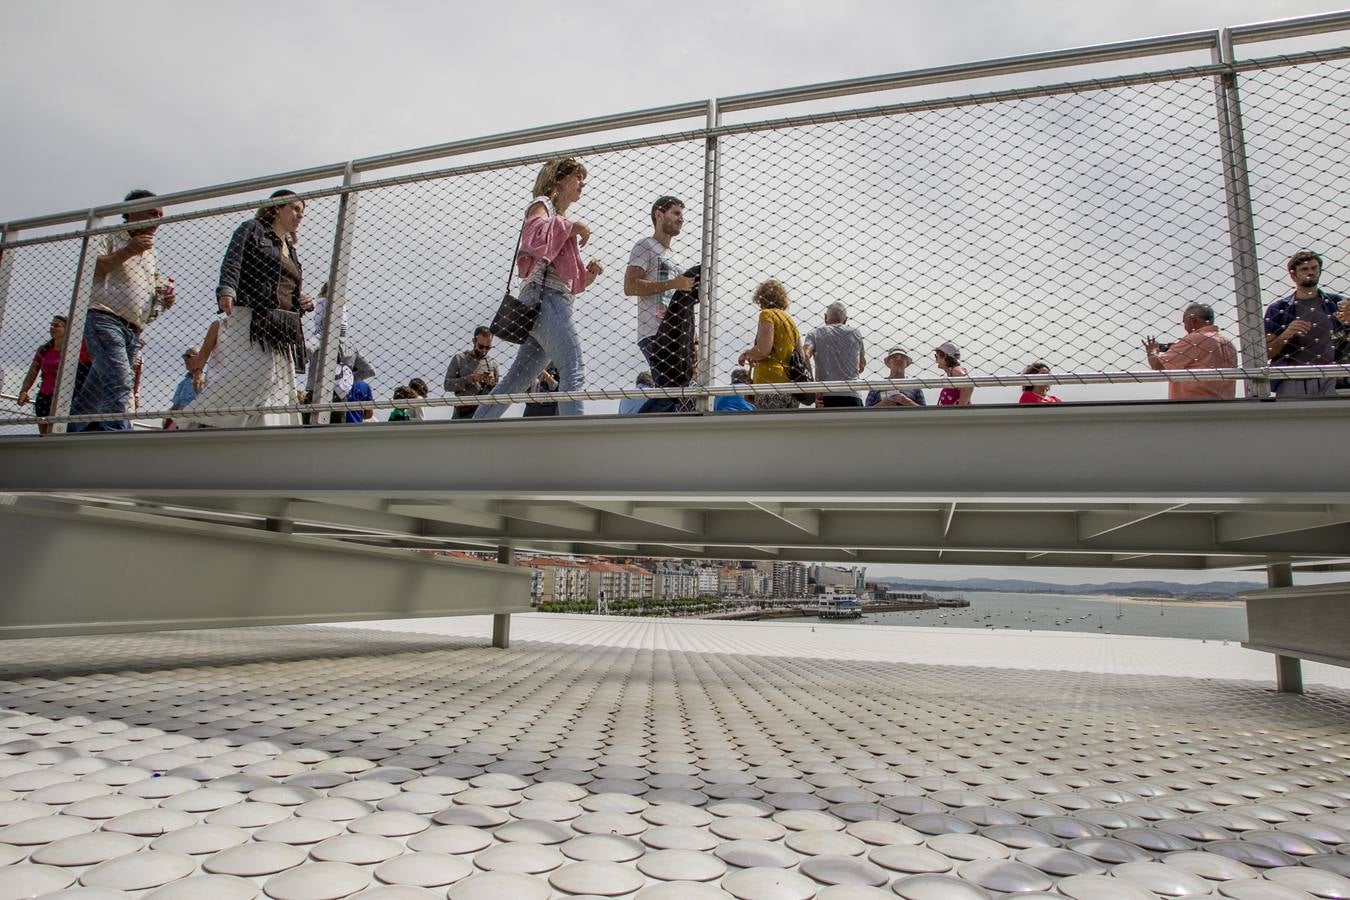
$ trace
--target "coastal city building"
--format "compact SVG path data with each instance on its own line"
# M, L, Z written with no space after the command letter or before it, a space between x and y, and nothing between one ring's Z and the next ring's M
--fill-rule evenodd
M772 591L774 596L785 597L795 597L807 594L808 572L808 567L802 563L792 562L774 562L772 566Z

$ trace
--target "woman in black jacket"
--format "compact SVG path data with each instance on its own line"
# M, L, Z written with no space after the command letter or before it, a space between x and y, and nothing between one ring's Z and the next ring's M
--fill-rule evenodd
M302 268L296 252L296 240L306 205L299 198L260 208L254 218L241 224L234 232L222 264L216 302L223 318L207 387L184 411L183 418L198 426L237 427L299 423L298 417L290 413L261 413L259 409L296 404L295 373L305 371L306 354L301 316L315 306L312 298L301 292ZM213 409L243 407L246 411L227 415L201 415ZM296 197L291 190L278 190L271 198Z

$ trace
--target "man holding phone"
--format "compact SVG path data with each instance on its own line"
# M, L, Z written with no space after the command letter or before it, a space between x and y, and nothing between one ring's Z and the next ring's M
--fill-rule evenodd
M108 413L109 420L70 424L68 431L131 430L127 416L132 407L135 381L134 368L143 329L160 311L172 307L175 297L172 281L161 278L153 241L163 209L158 207L124 214L123 218L131 227L124 231L95 235L91 240L96 256L89 309L85 322L84 340L91 359L90 369L72 403L71 414ZM149 190L138 189L130 191L123 199L127 202L155 197Z
M489 358L493 340L493 336L488 326L477 326L473 336L473 345L470 349L457 354L450 361L443 384L445 390L464 399L490 393L500 379L497 363ZM471 419L479 404L465 403L454 407L453 419Z

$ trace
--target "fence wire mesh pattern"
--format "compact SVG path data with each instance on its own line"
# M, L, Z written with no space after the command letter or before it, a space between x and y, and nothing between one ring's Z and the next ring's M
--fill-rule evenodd
M1000 403L1066 401L1263 396L1272 376L1319 394L1350 373L1350 306L1326 292L1273 323L1265 307L1294 290L1285 260L1302 247L1318 251L1327 292L1343 283L1350 228L1339 200L1350 166L1337 137L1350 123L1350 48L1246 61L1226 78L1213 66L727 126L596 146L578 153L585 181L559 179L550 206L530 203L544 154L316 190L271 201L241 198L226 207L122 224L117 216L61 236L32 236L8 227L0 267L0 422L11 434L54 423L189 427L453 417L577 413L731 407L790 408L817 397L820 405ZM538 316L523 345L506 342L498 308L507 290ZM516 239L537 267L524 279L511 266ZM1297 317L1312 320L1310 333L1279 334ZM1268 356L1268 332L1288 346Z

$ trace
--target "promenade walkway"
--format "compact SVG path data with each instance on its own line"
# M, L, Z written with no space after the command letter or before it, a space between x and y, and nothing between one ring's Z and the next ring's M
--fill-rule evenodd
M1014 890L1074 897L1337 897L1350 889L1350 680L1343 669L1308 665L1305 697L1266 690L1267 657L1231 644L1116 636L521 615L510 650L482 647L483 623L468 618L7 641L0 677L0 899L50 893L78 884L114 892L105 896L331 898L347 896L540 898L578 896L685 898L995 897Z

